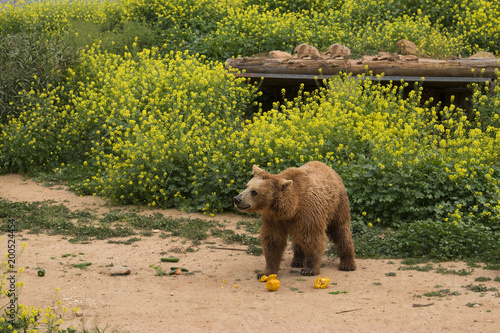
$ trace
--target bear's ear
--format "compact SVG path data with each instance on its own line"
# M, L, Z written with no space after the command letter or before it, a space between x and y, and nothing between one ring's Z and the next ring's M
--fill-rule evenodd
M260 174L266 173L266 171L260 168L256 165L253 165L253 168L252 175L256 176Z
M289 187L289 186L293 184L293 180L281 179L280 182L281 188L283 191Z

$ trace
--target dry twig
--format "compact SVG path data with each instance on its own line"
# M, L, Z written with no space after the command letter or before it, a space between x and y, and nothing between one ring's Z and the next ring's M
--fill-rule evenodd
M344 313L357 311L362 310L362 308L358 308L358 309L347 310L336 312L336 314L340 314Z
M232 248L218 247L213 247L212 249L224 250L239 251L247 251L247 249Z
M432 303L424 304L413 304L413 307L425 307L429 306L434 305L434 302L430 302Z

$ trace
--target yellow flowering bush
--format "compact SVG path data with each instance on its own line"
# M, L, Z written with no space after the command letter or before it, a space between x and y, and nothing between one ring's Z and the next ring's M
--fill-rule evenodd
M498 21L500 17L500 2L487 0L470 0L457 2L445 0L406 1L403 3L397 0L370 0L361 2L354 0L345 0L339 10L341 14L360 38L355 41L354 45L363 45L363 39L368 39L373 42L378 39L364 26L396 25L396 29L406 26L409 22L414 21L419 24L413 32L407 31L408 36L414 36L416 45L428 55L433 56L437 55L442 57L461 54L463 55L472 54L480 50L487 50L498 54L500 38ZM447 50L443 51L439 49L439 43L432 44L436 36ZM378 52L383 44L375 43L377 47L373 50ZM430 31L433 37L424 35L426 31ZM356 54L361 49L353 49ZM396 40L405 36L395 37ZM370 51L369 47L366 51Z
M102 24L106 22L120 11L120 3L115 1L83 0L32 1L23 0L19 0L0 5L0 32L2 35L22 32L33 33L44 33L50 36L59 36L69 31L73 31L72 21L81 21Z
M316 11L316 12L323 11L327 11L333 8L338 9L342 5L342 1L330 0L269 0L265 1L255 0L242 0L245 7L246 6L257 5L261 5L265 8L271 10L278 9L282 12L292 12L309 11L307 12Z
M231 157L238 153L232 150L232 141L241 127L241 117L257 94L257 88L228 74L221 63L208 62L203 56L172 52L165 56L160 56L157 49L147 50L136 54L126 53L122 56L98 52L99 44L82 55L82 66L72 74L73 85L79 86L78 92L70 90L61 95L69 102L67 112L62 112L66 117L57 123L65 127L57 131L67 151L66 160L56 159L52 161L72 162L75 155L84 160L76 162L85 168L88 178L78 188L85 193L107 196L122 202L144 203L154 206L170 207L175 206L190 209L216 211L228 207L224 194L235 192L236 188ZM25 120L20 118L9 122L13 132ZM52 116L60 114L55 102L49 112ZM5 135L4 148L12 135Z
M440 29L440 27L432 24L428 16L420 16L412 17L406 15L395 18L390 21L377 21L355 29L351 33L345 44L355 51L358 56L362 56L358 51L366 51L363 53L377 53L381 50L389 52L397 52L396 44L398 40L403 38L414 42L419 48L423 56L434 58L446 58L452 55L459 54L463 49L464 43L463 39Z
M154 29L160 37L161 43L161 52L192 50L194 52L203 52L199 44L205 35L216 29L216 23L227 15L227 11L235 6L239 6L239 0L214 1L210 0L174 0L170 1L154 0L128 0L123 2L125 12L125 16L128 20L144 22Z
M5 121L8 116L17 116L20 109L28 105L28 98L26 98L26 92L34 92L52 85L56 85L64 79L67 68L75 64L77 56L74 53L61 39L55 39L49 40L41 36L22 33L14 35L0 36L0 121Z
M217 23L217 29L205 37L203 43L205 54L209 54L218 59L225 59L239 55L251 55L261 52L273 50L280 50L289 52L293 52L293 48L300 43L307 41L307 34L311 32L309 29L304 29L300 23L303 15L295 13L281 13L278 9L267 11L262 10L260 6L253 6L244 8L237 7L228 9L228 15Z

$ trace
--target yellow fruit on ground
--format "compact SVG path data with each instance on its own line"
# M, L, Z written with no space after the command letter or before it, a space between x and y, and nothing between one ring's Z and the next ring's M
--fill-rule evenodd
M280 281L278 279L274 278L269 280L266 282L266 289L270 291L277 291L280 287Z
M317 289L322 289L326 288L329 284L330 283L330 279L327 277L325 277L323 278L320 277L316 279L314 283L314 287Z
M260 279L259 281L262 282L266 282L272 279L276 279L277 278L277 274L272 274L268 276L267 275L263 275Z

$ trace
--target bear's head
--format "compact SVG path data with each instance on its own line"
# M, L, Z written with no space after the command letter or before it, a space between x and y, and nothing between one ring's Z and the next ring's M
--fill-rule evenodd
M254 165L253 168L253 177L247 184L244 191L232 198L235 204L237 209L242 212L258 212L260 213L273 211L276 213L282 210L281 206L285 205L289 206L296 197L290 189L293 182L292 180L283 178L278 175L273 175ZM289 209L295 210L295 207L289 207Z

